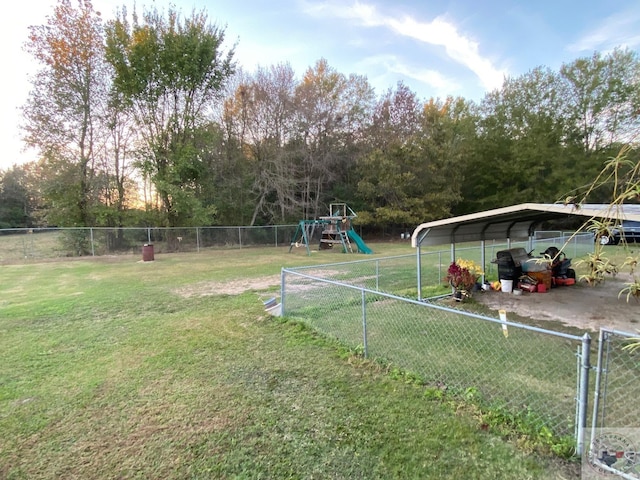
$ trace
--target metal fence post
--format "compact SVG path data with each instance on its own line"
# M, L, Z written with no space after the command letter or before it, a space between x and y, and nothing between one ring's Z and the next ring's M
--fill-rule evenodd
M93 232L93 228L90 228L90 236L91 246L92 256L95 256L94 239Z
M196 227L196 239L197 251L199 254L200 250L200 244L199 227Z
M590 364L590 350L591 338L587 332L582 338L580 383L578 403L577 435L576 444L576 452L578 456L582 456L584 449L584 435L586 426L588 402L588 388Z
M286 272L285 268L281 268L281 276L280 297L280 305L281 303L280 315L283 316L285 315L285 291L286 287L285 282L285 276Z
M593 409L591 431L590 446L594 444L596 429L598 425L598 420L601 396L601 385L603 369L603 358L604 344L607 340L607 336L602 328L599 332L596 376L595 380ZM602 423L604 427L604 421Z
M366 294L364 289L361 289L362 307L363 332L363 341L364 357L367 358L368 356L367 327L366 312Z
M379 290L379 264L380 262L378 258L376 261L376 290Z

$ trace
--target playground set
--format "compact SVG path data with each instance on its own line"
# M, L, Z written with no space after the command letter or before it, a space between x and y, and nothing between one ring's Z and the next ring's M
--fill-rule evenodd
M358 216L345 204L343 203L334 203L330 205L329 216L324 216L317 220L301 220L299 223L290 246L289 253L295 247L305 246L309 256L311 253L309 245L317 231L320 231L319 250L333 249L334 245L340 245L344 253L354 253L354 251L365 254L372 254L373 252L365 243L352 227L352 219Z

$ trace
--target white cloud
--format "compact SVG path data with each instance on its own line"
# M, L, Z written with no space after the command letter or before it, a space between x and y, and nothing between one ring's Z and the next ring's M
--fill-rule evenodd
M640 11L628 10L630 11L620 12L607 17L598 25L590 31L586 33L575 42L567 46L567 50L571 52L591 52L595 50L602 51L609 50L618 46L622 47L637 48L640 44Z
M384 15L373 6L356 0L352 5L345 6L330 2L310 5L306 5L306 13L317 16L329 16L357 21L364 27L386 27L398 35L414 39L422 43L443 47L448 57L472 71L478 78L485 89L490 90L501 87L507 71L496 68L490 60L479 53L478 43L459 32L455 25L440 17L434 19L430 21L419 21L408 16L398 17Z
M433 96L438 97L445 97L456 91L461 90L461 86L455 79L446 76L437 70L413 67L407 64L394 55L380 55L368 57L359 63L357 66L367 71L375 71L380 70L386 73L378 76L378 82L373 79L374 83L380 83L375 87L380 87L383 91L395 82L390 81L390 77L398 75L412 79L429 86L434 90Z

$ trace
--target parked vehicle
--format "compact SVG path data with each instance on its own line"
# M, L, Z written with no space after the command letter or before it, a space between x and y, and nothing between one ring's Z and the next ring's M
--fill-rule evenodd
M640 243L640 222L636 221L626 221L625 219L620 227L615 227L611 229L611 235L603 235L598 238L601 245L617 245L623 238L628 243L633 243L637 242Z

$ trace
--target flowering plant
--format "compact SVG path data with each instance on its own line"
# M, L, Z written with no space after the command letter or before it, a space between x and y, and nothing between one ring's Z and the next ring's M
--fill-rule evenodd
M447 271L447 275L445 279L452 287L458 291L463 291L470 292L471 290L478 281L479 277L483 274L482 270L479 265L472 261L460 259L451 263Z

